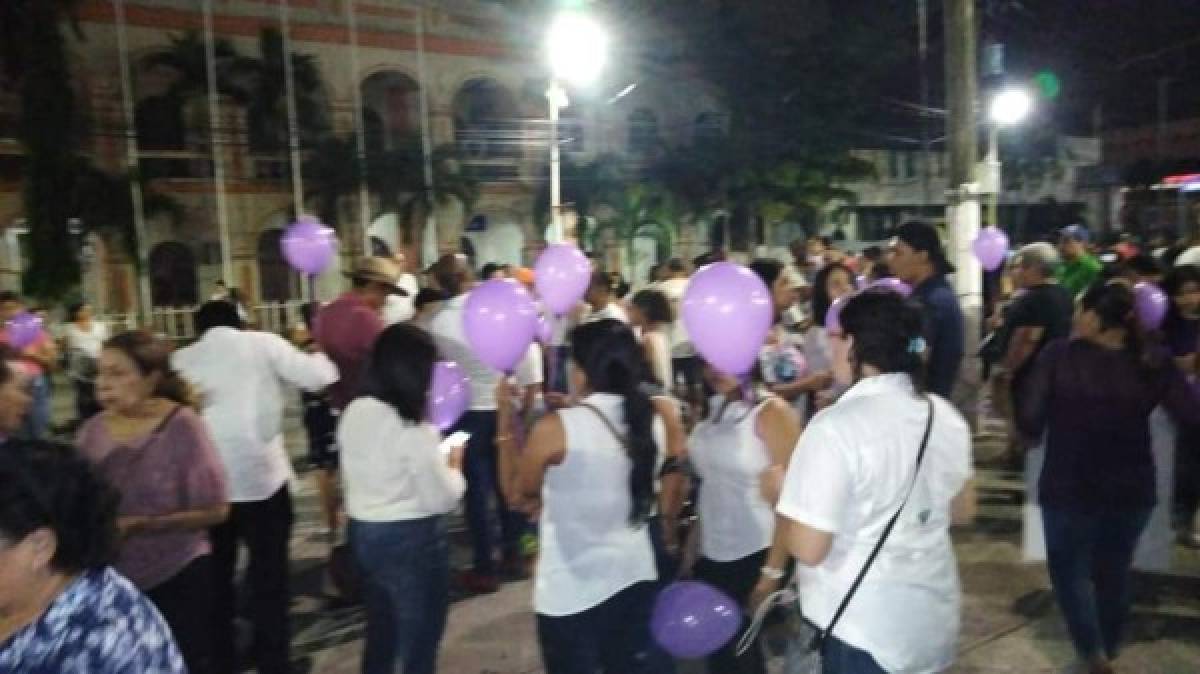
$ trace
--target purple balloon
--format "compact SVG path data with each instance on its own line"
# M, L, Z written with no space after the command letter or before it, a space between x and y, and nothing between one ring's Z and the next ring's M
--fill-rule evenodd
M469 381L463 370L457 363L450 361L440 361L434 364L427 403L427 418L443 432L451 428L468 408L471 399Z
M893 277L888 277L879 279L868 286L868 289L876 288L897 293L903 297L907 297L911 294L912 290L911 286L897 278Z
M1169 304L1169 300L1165 293L1155 284L1146 282L1141 282L1136 284L1134 289L1136 313L1139 322L1144 330L1157 330L1161 325L1166 315Z
M494 279L479 285L469 293L465 304L464 329L468 341L476 356L486 364L499 371L510 372L525 355L538 329L538 311L529 294L522 285L512 279Z
M685 326L693 344L707 362L723 373L736 376L748 373L757 361L760 350L771 327L773 319L773 304L770 292L760 278L746 267L730 262L718 262L703 267L692 277L682 298L681 311Z
M1005 233L995 226L989 226L981 230L972 244L973 251L986 271L995 271L1004 263L1009 247L1009 240Z
M826 314L824 327L827 335L832 335L841 333L840 316L841 311L852 295L847 295L836 299L832 302Z
M672 656L679 658L699 658L709 655L730 641L740 628L742 621L742 612L738 603L712 586L696 581L680 581L671 584L659 593L651 617L652 634L659 645Z
M11 347L17 350L22 350L38 341L42 335L43 322L41 317L29 312L21 312L5 323L5 332L6 340Z
M332 261L337 249L337 240L335 232L311 216L300 216L296 222L290 225L281 239L281 249L286 260L296 270L309 275L316 275L325 270Z
M590 261L577 247L571 244L550 244L541 254L535 264L535 286L539 295L552 312L559 315L567 313L581 300L589 285L592 272Z

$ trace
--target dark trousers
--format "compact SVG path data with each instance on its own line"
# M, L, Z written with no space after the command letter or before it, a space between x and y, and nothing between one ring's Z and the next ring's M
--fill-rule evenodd
M1130 602L1130 569L1138 540L1150 516L1151 509L1116 509L1101 511L1058 509L1044 506L1042 510L1049 571L1055 594L1078 655L1086 661L1101 658L1113 659L1117 656Z
M213 671L214 645L211 632L213 584L211 556L203 555L195 559L170 579L148 590L145 594L155 605L166 621L188 669L191 674L207 674Z
M91 381L72 380L75 392L76 413L77 419L81 422L86 421L99 412L101 408L98 403L95 396L95 383Z
M438 648L445 628L449 593L449 555L445 517L437 516L408 521L378 522L351 520L348 529L349 541L363 576L367 625L362 667L363 674L432 674L436 671Z
M727 562L719 562L701 556L696 562L694 568L694 579L705 582L720 590L744 607L761 574L761 569L766 560L767 550L761 550L738 560ZM708 671L735 674L764 674L766 670L762 652L757 641L741 656L736 655L737 636L708 657ZM749 617L744 617L739 636L750 624Z
M556 617L537 614L537 631L546 674L671 674L674 670L674 662L655 644L650 632L650 617L659 586L656 582L647 581L635 584L594 607L573 615Z
M822 674L886 674L886 672L868 652L854 647L831 635L825 639L822 655Z
M499 489L496 440L497 413L493 411L467 411L452 431L463 431L471 434L464 453L464 476L466 480L465 509L472 542L475 572L486 575L495 575L495 536L491 516L493 498L501 532L501 551L505 559L515 559L519 554L519 538L525 527L525 519L520 513L509 510Z
M213 548L215 583L214 635L217 643L217 665L219 674L231 674L236 671L237 659L234 635L234 622L237 604L235 577L239 545L245 543L249 556L247 572L250 597L250 617L254 627L253 659L260 674L277 674L289 671L289 567L288 548L293 520L292 501L286 484L265 501L232 503L228 519L210 531Z

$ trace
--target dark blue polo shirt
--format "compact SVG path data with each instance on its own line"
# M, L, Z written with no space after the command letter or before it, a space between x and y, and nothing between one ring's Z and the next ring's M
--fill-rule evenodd
M964 353L964 319L956 294L943 275L935 275L917 286L912 295L924 308L925 333L928 345L927 370L926 382L928 391L949 399L956 381Z

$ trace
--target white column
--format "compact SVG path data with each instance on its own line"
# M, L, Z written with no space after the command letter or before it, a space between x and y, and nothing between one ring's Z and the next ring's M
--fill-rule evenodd
M430 117L429 94L430 81L427 76L424 43L425 23L423 6L416 6L417 24L416 36L417 48L418 99L421 124L421 135L424 163L426 196L429 206L422 231L420 256L422 268L427 268L437 260L439 251L438 220L437 216L438 206L435 194L434 174L432 160L432 129Z
M363 116L363 105L361 96L360 67L358 49L357 17L354 0L345 0L348 30L350 43L351 95L356 142L356 159L360 173L359 198L359 220L364 256L370 255L370 200L367 182L367 167L365 141L365 126Z
M223 281L230 286L236 285L233 275L231 246L225 178L223 145L219 133L219 96L216 72L212 0L204 0L204 13L205 53L207 77L210 141L214 171L215 195Z
M138 154L137 133L132 92L124 7L124 0L113 0L118 46L119 65L121 72L121 86L125 126L127 165L133 177L130 181L130 188L136 239L136 267L140 317L143 324L149 324L152 302L149 279L147 234L141 186L138 176Z
M546 238L548 243L558 243L563 241L564 235L564 227L562 215L561 192L561 154L558 133L559 110L567 104L566 93L558 82L552 80L546 95L548 104L549 122L551 205L551 224Z

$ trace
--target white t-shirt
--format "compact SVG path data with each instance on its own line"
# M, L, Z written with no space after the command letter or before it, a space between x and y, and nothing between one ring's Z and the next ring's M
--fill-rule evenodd
M411 320L415 315L415 299L419 289L416 277L408 273L402 273L396 283L409 294L405 296L394 294L387 297L381 313L385 324L390 325Z
M692 345L682 318L681 309L682 300L690 280L677 278L663 281L657 284L654 288L664 294L670 303L674 319L671 332L671 349L673 358L682 358L695 356L695 351Z
M501 374L478 359L467 340L463 323L467 295L463 294L445 301L430 322L430 330L439 348L441 357L454 361L461 367L470 381L471 393L471 411L493 411L497 409L495 398L495 388ZM517 366L514 374L517 385L524 386L543 382L543 376L540 349L530 348Z
M801 437L787 471L777 511L787 518L835 535L828 557L816 567L797 566L797 578L804 615L818 627L825 627L908 490L929 411L925 401L914 395L908 375L890 374L862 380L845 393L837 403L816 416ZM955 558L948 531L951 503L972 473L969 429L957 410L943 399L933 396L935 415L929 443L915 488L900 519L833 633L840 639L871 654L886 671L923 672L943 670L954 661L960 621L961 595Z
M630 322L626 311L616 302L610 302L604 308L590 311L584 319L584 323L610 319L617 320L627 324Z
M410 520L445 514L453 510L465 491L465 481L461 472L449 468L439 446L441 438L436 429L428 423L414 423L404 419L389 405L371 397L359 397L343 411L337 431L341 468L345 480L346 508L348 516L361 521L380 522Z
M756 424L766 400L751 409L739 401L731 402L720 412L725 399L717 395L711 400L712 416L696 425L689 439L689 455L692 464L702 481L699 491L698 509L701 523L701 552L706 558L720 562L736 561L770 546L774 532L774 512L761 495L760 476L771 463L770 451L758 436Z
M631 527L629 521L632 503L628 480L633 466L625 450L596 414L581 406L558 411L565 431L566 449L563 463L547 467L542 493L543 509L539 522L540 556L534 583L534 610L539 614L550 616L571 616L591 608L638 582L655 580L658 576L647 526ZM583 400L597 409L622 433L626 432L621 396L594 393Z
M108 330L105 324L99 321L93 321L90 330L84 330L74 323L65 324L63 328L63 335L66 341L68 362L68 372L71 378L81 380L91 380L95 378L96 361L99 356L103 343L108 337Z

